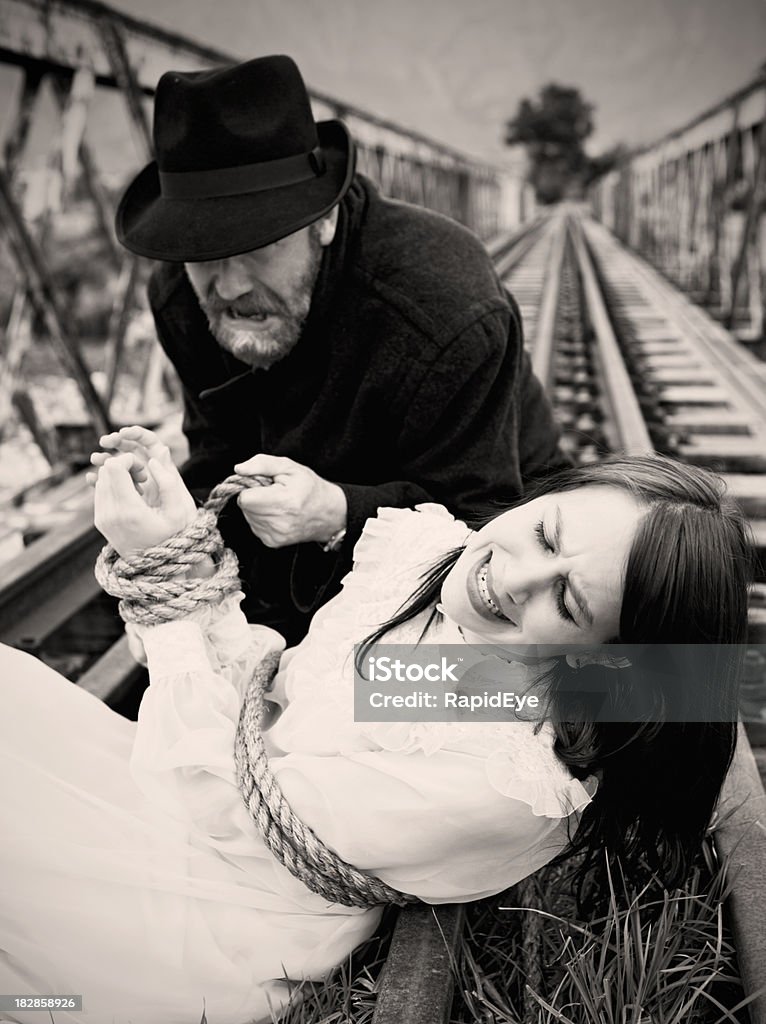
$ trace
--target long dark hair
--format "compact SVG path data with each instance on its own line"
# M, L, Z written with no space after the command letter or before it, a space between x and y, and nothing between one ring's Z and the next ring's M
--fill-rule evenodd
M593 801L584 809L568 847L553 863L577 854L581 906L586 904L618 860L627 873L652 872L668 890L683 884L708 827L736 746L736 715L717 714L711 709L735 707L747 621L747 588L754 565L746 517L726 495L723 480L711 473L655 455L631 458L609 458L601 463L565 470L535 483L517 505L544 495L592 485L613 486L631 494L647 511L638 527L627 562L618 636L612 641L622 644L650 645L655 658L662 645L720 645L720 657L709 647L687 647L683 673L694 672L698 720L700 707L710 709L709 720L662 721L668 670L653 677L662 681L656 693L646 695L655 710L648 721L597 721L580 705L572 717L567 695L573 693L573 671L596 685L606 683L612 698L619 702L620 684L628 691L631 670L618 672L596 665L574 671L561 657L547 678L550 719L556 735L553 751L574 777L583 780L596 773L600 782ZM449 551L422 578L421 584L404 605L366 640L358 660L391 629L431 609L424 636L434 619L442 585L463 549ZM469 525L484 525L494 514Z

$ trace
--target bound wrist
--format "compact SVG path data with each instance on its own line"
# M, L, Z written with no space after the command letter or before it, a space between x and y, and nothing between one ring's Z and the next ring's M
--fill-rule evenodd
M209 555L205 555L200 561L195 563L189 567L186 574L188 578L201 578L203 579L212 577L215 573L216 569L216 564Z

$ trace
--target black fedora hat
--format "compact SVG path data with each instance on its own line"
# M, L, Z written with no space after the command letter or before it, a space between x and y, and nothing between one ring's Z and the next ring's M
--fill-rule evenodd
M349 188L354 172L354 145L344 124L336 119L315 123L304 83L296 65L288 56L267 56L240 64L199 72L166 72L158 83L155 99L154 128L155 159L129 184L116 213L116 234L125 247L138 255L174 262L192 262L224 258L266 246L310 224L328 213Z

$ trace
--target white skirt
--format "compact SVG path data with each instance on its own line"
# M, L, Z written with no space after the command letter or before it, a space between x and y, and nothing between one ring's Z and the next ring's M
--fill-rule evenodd
M233 1024L272 1019L286 1000L292 960L306 965L306 975L321 978L374 930L380 914L336 908L318 916L286 898L282 874L254 832L247 874L145 798L130 774L129 763L137 727L35 659L0 644L0 993L19 995L83 995L83 1012L53 1011L54 1024L199 1024L205 1007L208 1024ZM52 1024L47 1011L0 1012L0 1020Z

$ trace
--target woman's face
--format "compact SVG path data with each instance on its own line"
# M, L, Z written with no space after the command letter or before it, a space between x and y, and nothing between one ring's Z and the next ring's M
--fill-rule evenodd
M447 615L459 624L468 642L504 645L560 645L602 644L617 637L623 592L624 571L635 533L645 510L631 495L615 487L590 485L577 490L543 496L502 514L472 536L442 586L442 604Z

